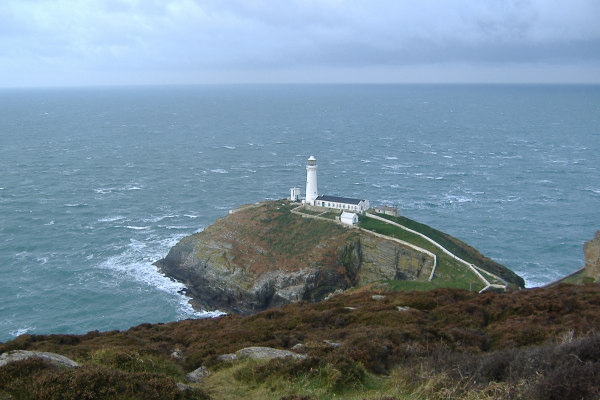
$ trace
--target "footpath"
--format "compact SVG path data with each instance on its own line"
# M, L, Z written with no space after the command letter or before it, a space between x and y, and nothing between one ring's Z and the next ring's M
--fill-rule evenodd
M419 236L426 240L457 261L465 265L482 281L485 286L480 292L480 293L492 288L506 289L507 282L502 278L480 268L473 264L468 262L457 256L429 237L423 234L398 223L370 213L364 214L369 217L392 225ZM502 283L501 284L491 283L487 278L483 276L481 271ZM433 278L434 269L429 280ZM387 238L393 240L395 239L385 236ZM431 254L430 252L426 252Z
M371 213L365 213L366 216L392 225L419 236L426 240L446 254L450 256L455 260L468 267L482 282L484 286L480 293L490 289L491 288L506 289L507 283L504 279L481 268L457 256L435 241L427 236L421 233L395 222ZM364 231L381 238L395 242L408 247L425 254L433 259L433 267L430 275L428 281L433 280L438 264L437 254L408 242L372 231L367 229L361 228ZM335 221L329 218L320 216L329 212L329 209L321 213L313 214L298 211L299 208L305 208L301 205L291 210L291 212L306 218L324 219L329 221L333 221L342 224L339 220ZM491 283L482 273L482 272L496 280L502 283ZM356 227L344 224L347 227Z

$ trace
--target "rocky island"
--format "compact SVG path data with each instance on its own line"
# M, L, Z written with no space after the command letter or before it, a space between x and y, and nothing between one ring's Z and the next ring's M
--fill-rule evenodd
M510 270L484 257L474 249L446 234L401 217L388 217L390 222L409 224L425 233L452 250L451 256L416 235L363 214L357 227L343 224L339 221L340 212L284 200L277 200L240 207L199 233L186 237L171 249L166 257L155 264L168 276L184 283L195 307L204 310L220 310L228 313L249 314L299 301L318 302L336 292L373 285L396 287L405 285L407 289L445 287L456 287L480 291L493 286L503 288L524 288L524 281ZM462 265L456 258L469 260Z

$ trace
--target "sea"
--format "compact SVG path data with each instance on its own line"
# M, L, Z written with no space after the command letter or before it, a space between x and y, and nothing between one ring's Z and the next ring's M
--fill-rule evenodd
M403 215L453 235L524 277L529 288L546 284L584 266L583 246L600 228L600 85L208 85L188 86L22 89L0 89L0 343L24 334L83 333L90 331L124 330L136 325L215 316L191 309L183 285L162 275L153 264L184 236L198 232L241 205L289 197L291 186L305 187L307 157L317 157L319 194L369 199L372 205L396 205Z

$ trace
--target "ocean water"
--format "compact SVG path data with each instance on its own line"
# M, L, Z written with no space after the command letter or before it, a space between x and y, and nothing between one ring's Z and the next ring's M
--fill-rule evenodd
M582 245L600 229L600 86L286 85L260 86L223 86L20 90L0 90L0 342L24 333L83 333L93 330L125 329L144 322L161 322L211 315L192 310L182 292L183 286L162 276L152 264L183 236L199 231L239 205L288 196L290 186L304 186L306 158L314 154L318 161L319 193L369 199L372 204L396 205L407 216L454 235L525 277L529 288L547 283L583 266Z

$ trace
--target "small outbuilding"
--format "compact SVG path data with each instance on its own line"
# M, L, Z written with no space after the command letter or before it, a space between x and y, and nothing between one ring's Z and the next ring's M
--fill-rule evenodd
M341 213L340 220L343 224L354 225L358 223L359 218L357 213L354 213L345 211Z
M297 187L293 187L291 188L290 189L290 200L294 202L296 202L300 201L301 192L301 188Z
M385 206L379 206L375 208L375 212L387 215L398 217L400 216L400 212L397 207Z

